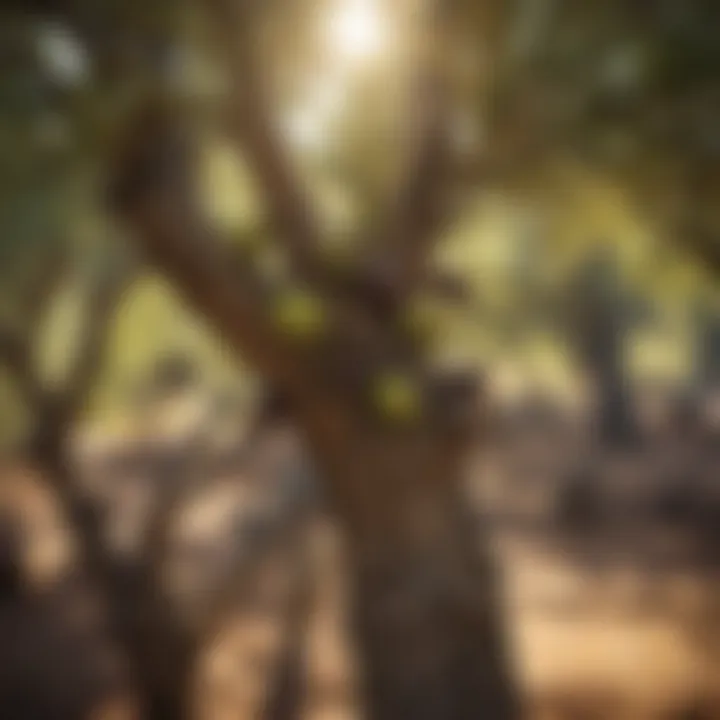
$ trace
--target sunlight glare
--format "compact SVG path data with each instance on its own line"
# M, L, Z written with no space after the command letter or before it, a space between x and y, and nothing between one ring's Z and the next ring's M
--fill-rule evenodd
M349 61L357 61L364 60L377 54L380 50L384 41L384 22L377 0L337 0L335 8L329 19L328 26L328 33L333 51L339 57Z
M334 123L342 110L345 100L345 90L340 82L338 77L333 74L329 74L324 77L316 79L314 85L305 99L287 112L283 121L283 131L293 145L304 151L315 152L322 149L326 145Z

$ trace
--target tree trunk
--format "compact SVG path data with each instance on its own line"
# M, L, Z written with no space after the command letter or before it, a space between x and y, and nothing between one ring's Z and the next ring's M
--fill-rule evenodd
M696 386L701 393L717 390L720 386L720 313L714 312L712 308L700 307L695 310L694 317L696 341Z
M625 332L621 324L608 308L602 306L588 313L584 320L584 326L579 328L576 339L579 343L579 358L589 378L595 396L598 437L603 444L610 447L620 447L633 444L639 435L632 399L629 393L624 361Z
M83 563L86 565L89 575L99 584L101 589L107 586L113 574L113 568L104 536L102 519L98 509L89 497L77 484L68 450L68 422L51 411L45 411L42 416L36 432L31 441L30 456L49 481L60 502L67 520L75 533L81 549Z
M637 421L628 387L626 368L626 354L627 336L632 327L633 303L621 286L617 263L611 252L605 248L599 248L583 264L572 281L566 299L567 309L563 311L569 313L570 346L575 348L576 355L591 384L595 396L598 437L603 444L612 447L620 447L634 444L639 436Z
M637 441L639 433L633 406L632 399L629 395L623 371L613 365L599 370L597 374L599 435L603 444L612 447L619 447L632 445Z
M456 449L444 446L438 437L401 437L390 431L352 441L353 449L316 448L316 456L327 475L346 534L352 589L352 622L359 654L367 717L373 720L506 720L519 717L519 704L513 688L498 589L499 580L478 535L461 486L461 453Z
M33 442L32 453L37 464L50 480L79 543L83 563L90 583L99 596L105 610L111 638L123 652L129 664L130 679L138 697L144 717L156 720L184 720L190 716L190 687L195 667L196 643L177 618L162 589L160 568L154 565L153 558L143 557L137 562L123 561L115 557L105 535L103 517L90 496L79 487L67 446L66 425L46 415Z

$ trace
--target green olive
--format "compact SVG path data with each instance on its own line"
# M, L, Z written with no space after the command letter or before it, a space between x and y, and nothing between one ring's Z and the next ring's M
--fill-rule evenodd
M410 304L406 309L403 315L403 324L406 329L412 336L424 341L429 341L434 338L441 324L441 320L438 308L431 303L427 301L418 300Z
M402 422L410 422L418 419L422 413L422 393L417 383L411 378L399 372L388 372L376 379L373 389L374 402L378 410L387 418Z
M273 318L277 327L290 336L303 339L310 339L318 336L324 330L327 321L326 314L322 302L313 294L300 290L284 291L276 298L273 309Z

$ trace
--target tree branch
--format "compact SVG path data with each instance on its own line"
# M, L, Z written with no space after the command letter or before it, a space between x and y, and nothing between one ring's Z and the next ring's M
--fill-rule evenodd
M23 299L23 305L22 309L29 323L36 324L43 312L47 309L54 294L60 287L65 277L68 261L67 253L62 245L58 243L53 245L51 251L45 254L40 268L27 289L27 293Z
M177 114L164 108L150 106L140 113L135 123L130 125L126 141L121 147L111 185L111 199L119 218L148 257L175 285L184 299L208 319L232 345L274 382L287 389L303 387L301 368L293 351L273 329L265 314L266 292L249 266L241 267L230 251L224 247L199 208L195 184L196 166L191 147L176 123Z
M270 218L275 230L287 247L294 265L305 279L319 281L322 276L322 265L316 255L320 232L313 207L294 174L287 152L276 130L276 123L271 114L267 90L264 86L253 55L252 15L258 4L250 0L206 0L224 56L230 70L231 90L227 111L227 130L236 142L259 184L270 211Z
M685 243L689 252L715 277L720 277L720 235L713 233L711 229L691 225L690 227L683 227L684 234L681 241Z
M87 310L84 324L75 350L74 361L62 390L62 402L65 412L74 417L82 408L96 382L104 361L110 332L113 326L113 316L121 296L131 284L133 275L130 268L122 265L111 268L94 279L86 300Z
M443 53L448 28L451 2L447 0L428 0L425 7L423 48L413 92L411 116L416 119L417 125L398 194L391 210L386 233L379 251L384 255L377 261L384 265L383 272L389 275L396 300L401 301L422 278L425 261L445 217L445 197L443 191L450 163L448 78Z
M16 383L24 401L33 412L42 406L45 393L40 382L33 369L34 365L29 337L9 327L0 326L0 361L11 374Z

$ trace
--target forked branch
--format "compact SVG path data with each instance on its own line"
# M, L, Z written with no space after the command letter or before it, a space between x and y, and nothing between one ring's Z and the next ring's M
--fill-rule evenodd
M278 125L271 112L268 90L261 77L253 50L253 16L261 4L255 0L205 0L230 74L231 88L227 111L227 130L237 144L259 185L269 210L270 218L279 239L285 244L296 268L304 279L319 281L322 276L322 266L317 255L320 231L311 202L304 192L302 184L295 176L287 151L276 129Z
M150 104L130 125L125 141L119 149L118 160L111 183L114 208L121 221L152 263L162 269L163 274L172 281L186 300L208 318L228 341L273 381L286 388L302 388L301 366L268 320L262 286L250 267L239 267L237 259L223 244L201 209L196 186L197 169L193 150L188 137L178 126L176 114L167 108Z
M380 260L392 277L395 299L399 303L422 281L425 263L445 218L446 206L444 190L451 158L449 136L450 101L446 47L452 4L451 0L427 0L423 5L421 51L414 85L412 89L410 115L414 124L414 132L397 196L392 206L380 251L385 258Z

